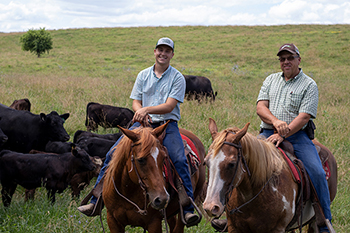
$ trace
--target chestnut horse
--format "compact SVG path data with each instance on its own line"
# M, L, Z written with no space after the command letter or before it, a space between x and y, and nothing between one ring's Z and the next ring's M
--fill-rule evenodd
M219 217L226 211L228 228L228 232L234 232L279 233L288 231L297 227L286 229L288 225L291 221L296 211L296 201L298 194L298 184L294 181L291 173L280 151L271 143L257 138L247 132L249 124L248 122L243 129L231 128L218 132L217 126L214 120L210 118L209 129L213 139L213 142L209 149L205 162L209 169L209 180L206 198L202 206L211 217ZM330 154L329 160L332 179L328 180L329 184L331 200L335 197L337 181L337 166L333 155L327 149ZM309 229L315 228L314 211L310 205L303 208L303 224L312 219L313 223Z
M184 225L180 218L176 216L179 212L179 202L177 196L168 188L169 184L165 182L163 167L167 154L164 147L161 144L163 132L166 130L167 123L154 129L146 127L142 127L131 130L120 128L125 136L120 142L114 152L105 176L103 188L103 197L104 203L107 209L107 220L109 228L111 232L125 232L126 225L142 227L146 231L154 233L162 232L162 221L165 215L170 228L170 232L184 232ZM198 170L192 177L193 192L195 198L201 195L205 195L204 187L205 183L205 167L201 164ZM205 150L203 145L199 139L192 133L181 128L179 132L192 140L196 147L202 163L205 155Z

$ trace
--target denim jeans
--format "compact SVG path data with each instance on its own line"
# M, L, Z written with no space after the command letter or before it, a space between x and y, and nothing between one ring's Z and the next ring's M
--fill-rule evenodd
M330 196L325 172L323 169L321 161L318 154L315 146L304 131L301 130L285 139L292 143L296 157L302 161L316 190L319 200L325 216L330 222L332 218L330 207ZM273 134L273 130L264 129L261 135L267 138Z
M163 145L167 148L169 156L174 165L176 170L181 178L186 191L187 195L193 199L193 192L190 174L186 157L184 151L184 147L177 123L173 121L169 123L166 130L166 134L163 140ZM96 181L95 187L100 182L111 159L111 156L115 150L114 147L117 146L124 135L123 134L111 148L106 155L106 158L103 166ZM183 207L185 214L189 212L193 213L194 209L193 205ZM141 125L139 122L135 122L129 129L131 130ZM97 198L93 196L91 199L91 203L97 203ZM160 125L158 124L152 124L153 129Z

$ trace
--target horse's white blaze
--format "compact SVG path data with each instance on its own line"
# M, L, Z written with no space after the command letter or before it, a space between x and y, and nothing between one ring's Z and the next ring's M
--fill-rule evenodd
M219 164L225 159L225 155L221 150L213 159L212 154L210 154L210 166L209 171L210 175L209 177L209 181L206 198L205 201L206 204L212 204L221 205L220 200L220 192L222 189L224 184L224 180L220 177L220 173Z
M159 149L156 147L154 147L151 152L151 156L154 158L156 167L158 168L157 160L159 153Z
M151 151L151 156L154 158L156 167L158 168L157 158L158 158L159 153L159 149L156 147L154 147ZM169 197L168 191L167 193L166 187L163 187L165 192L166 192Z

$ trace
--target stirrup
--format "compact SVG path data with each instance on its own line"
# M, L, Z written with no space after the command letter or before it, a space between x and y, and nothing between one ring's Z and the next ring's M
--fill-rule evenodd
M85 198L81 201L80 206L87 205L90 200L92 196L93 196L97 197L97 201L91 213L89 214L83 213L90 217L97 216L95 215L100 215L104 206L102 195L102 190L103 186L104 176L103 177L100 181L95 188L93 188Z
M188 197L189 200L194 207L195 209L198 213L199 217L197 221L191 223L187 223L184 216L183 207L180 202L180 214L182 222L187 226L185 227L191 227L195 225L198 225L201 221L202 217L202 213L201 212L197 205L196 205L192 199L193 198Z

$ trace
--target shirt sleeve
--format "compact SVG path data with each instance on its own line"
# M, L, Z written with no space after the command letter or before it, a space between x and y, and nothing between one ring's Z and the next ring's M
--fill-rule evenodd
M267 77L264 81L262 86L261 87L258 97L257 102L261 101L262 100L269 100L269 94L271 85L272 75L271 75Z
M311 118L315 119L317 114L318 100L318 89L317 85L314 81L309 84L309 85L302 101L299 109L299 113L301 112L306 113L311 115Z
M135 82L131 93L130 98L136 100L142 100L142 91L143 83L142 76L142 72L140 72L137 77Z
M186 84L185 79L181 73L179 72L177 72L176 77L173 82L171 90L169 94L169 97L173 98L180 102L181 103L183 103L185 94Z

